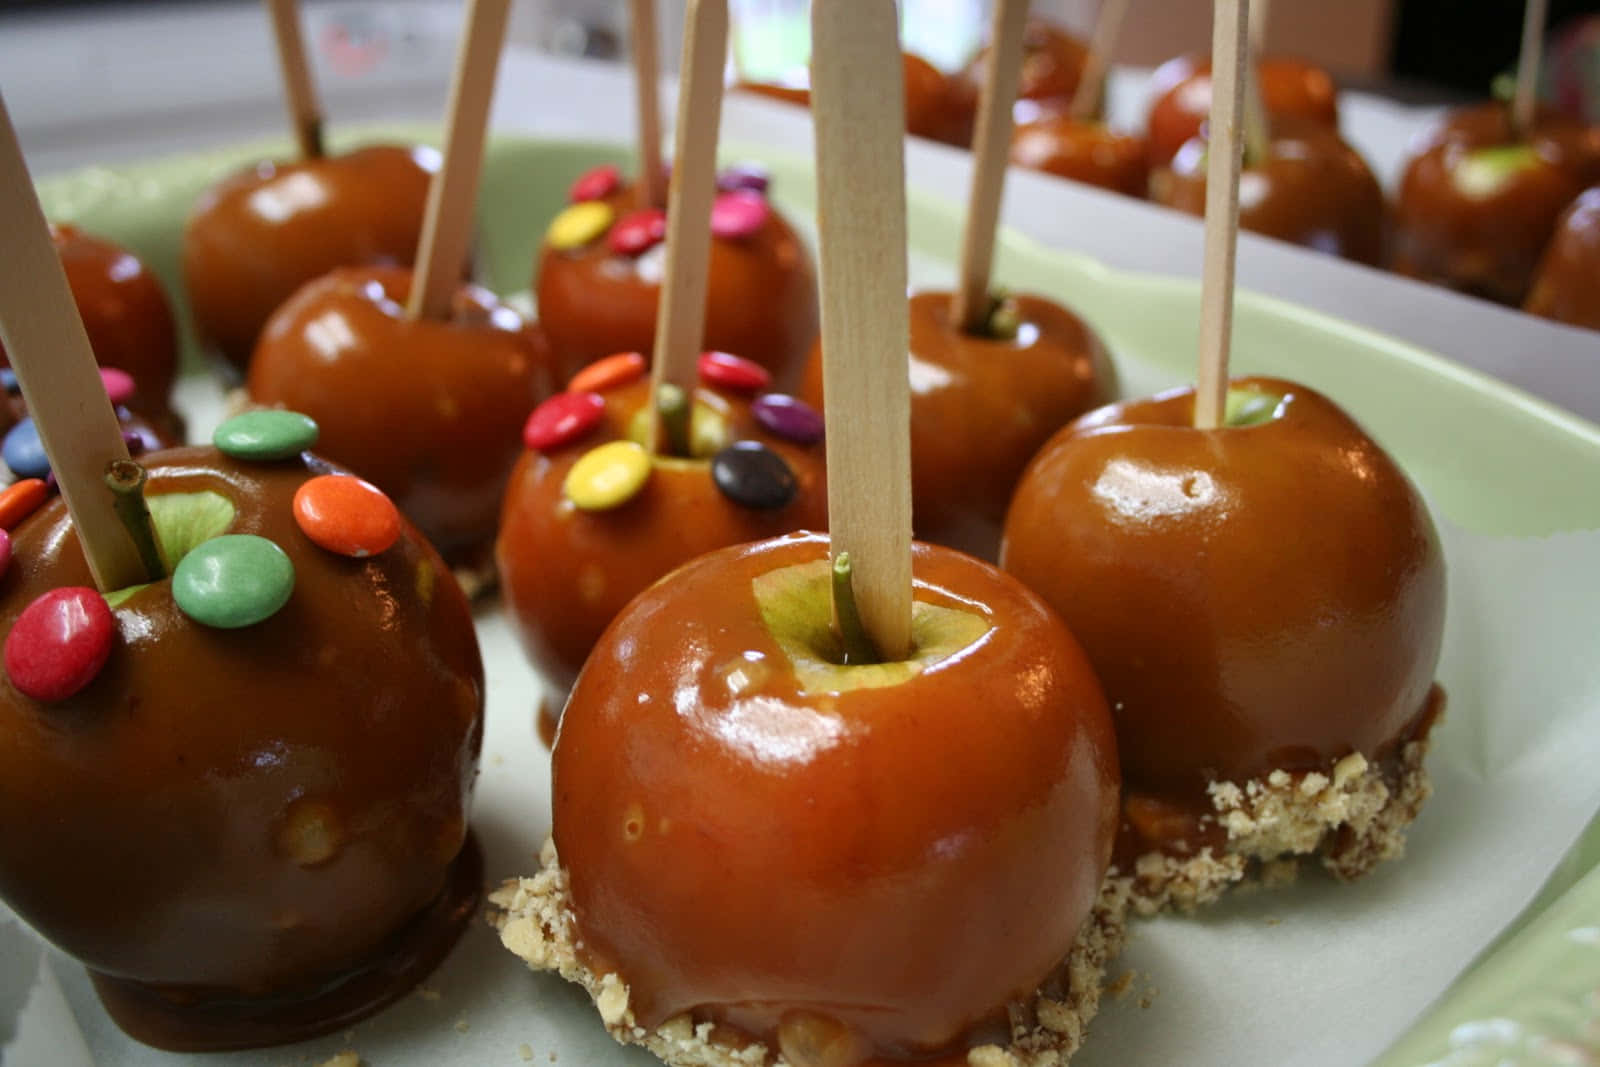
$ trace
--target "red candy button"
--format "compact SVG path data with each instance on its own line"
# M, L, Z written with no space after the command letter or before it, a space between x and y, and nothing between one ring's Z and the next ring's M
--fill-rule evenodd
M385 551L397 541L401 531L400 515L393 503L382 491L360 478L349 475L321 475L303 483L296 492L292 505L296 523L317 546L341 555L363 558Z
M618 166L608 164L595 167L581 175L572 185L569 190L569 199L573 203L605 199L620 187L620 174Z
M618 220L608 233L608 244L613 251L627 256L638 256L665 239L666 231L666 212L657 208L646 208L629 213Z
M42 479L30 478L20 480L0 491L0 529L10 530L33 512L44 502L49 492L48 484Z
M46 592L23 610L17 618L4 644L5 670L15 688L30 698L43 702L62 701L82 690L100 673L111 651L114 627L112 613L99 591L84 587L67 587Z
M0 528L0 577L8 570L12 555L12 543L9 534L4 530Z
M715 198L711 212L710 227L713 235L721 238L736 239L750 236L758 232L765 223L770 212L766 199L758 193L742 189L720 194Z
M605 402L597 392L567 392L554 395L534 409L525 424L523 432L524 443L530 450L545 451L557 448L581 438L596 426L604 415Z
M757 392L770 388L771 376L767 369L757 363L728 353L711 351L703 353L698 360L698 374L703 384L743 392Z
M567 385L567 392L601 392L626 385L643 376L647 368L645 357L638 352L626 352L604 357L583 368L574 375Z

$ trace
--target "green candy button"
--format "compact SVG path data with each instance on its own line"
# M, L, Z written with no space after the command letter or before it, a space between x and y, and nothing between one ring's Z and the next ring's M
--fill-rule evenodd
M228 419L217 428L213 436L213 444L226 455L240 460L277 460L291 457L313 446L318 439L319 429L314 419L296 412L279 410L259 410L246 412Z
M253 625L272 616L286 604L294 588L294 567L286 553L272 541L255 535L223 535L202 543L184 556L173 572L172 594L180 610L197 622L211 627L231 629Z

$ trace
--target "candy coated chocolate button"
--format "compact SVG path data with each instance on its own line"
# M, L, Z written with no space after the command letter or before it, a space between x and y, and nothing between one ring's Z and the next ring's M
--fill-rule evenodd
M758 398L751 405L751 413L761 425L775 435L798 444L812 444L822 439L824 432L824 417L805 402L786 394L771 393Z
M0 528L0 577L8 570L12 555L12 545L9 533Z
M294 565L281 548L268 539L248 534L231 534L208 539L185 555L175 568L172 579L172 595L179 609L202 625L228 629L246 627L265 620L282 608L294 589Z
M315 444L319 433L317 424L310 417L296 412L276 410L259 410L246 412L226 420L214 431L213 444L224 454L236 459L264 461L284 459L297 455Z
M620 171L616 165L604 164L590 169L574 181L569 191L569 200L574 203L601 200L609 196L620 187Z
M567 392L601 392L626 385L642 377L648 367L645 357L638 352L625 352L604 357L579 370L569 382Z
M310 540L326 550L350 557L363 558L385 551L397 541L401 532L401 518L395 505L381 490L362 479L349 475L321 475L305 482L296 491L293 501L293 512L297 523Z
M101 368L99 372L101 379L111 403L115 406L123 405L133 398L135 390L135 382L131 375L117 368Z
M650 475L652 467L650 453L634 441L613 441L589 451L578 460L569 471L563 486L565 495L579 509L594 511L615 508L633 498L642 488Z
M31 478L18 481L0 491L0 529L10 530L32 513L42 504L49 494L49 486L43 479Z
M138 456L147 451L158 450L161 446L160 442L151 431L141 428L123 429L122 436L131 456Z
M602 201L587 201L568 206L551 221L545 239L551 247L560 250L572 250L588 244L605 233L612 223L615 213L609 205Z
M797 490L797 481L791 469L781 456L761 443L753 441L739 441L721 450L712 458L711 471L716 487L733 502L753 509L774 509L783 507L793 498Z
M717 189L724 192L742 190L763 194L767 191L770 180L768 171L758 163L741 163L731 165L717 174Z
M26 696L45 702L62 701L84 688L99 674L111 651L114 627L112 614L104 598L95 589L71 586L46 592L27 607L17 618L4 644L5 669L13 685Z
M0 368L0 386L6 393L14 395L20 393L20 386L15 373L11 368Z
M647 208L635 211L621 217L608 235L608 245L616 253L631 256L638 256L664 240L666 232L666 213L659 208Z
M25 417L9 431L0 447L0 453L6 465L20 478L44 478L50 471L50 463L45 451L36 426L32 419Z
M698 360L698 374L703 384L743 392L756 392L770 387L771 375L762 365L725 352L704 352Z
M718 194L713 203L710 225L713 235L727 239L736 239L751 236L760 230L767 220L770 210L766 199L757 193L742 189Z
M582 437L597 425L603 416L605 405L603 398L595 392L567 392L554 395L535 408L525 424L523 432L524 443L530 450L543 451L558 448Z

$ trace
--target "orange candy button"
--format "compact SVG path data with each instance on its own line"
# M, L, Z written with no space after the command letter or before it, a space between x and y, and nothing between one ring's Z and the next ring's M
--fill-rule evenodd
M0 528L8 531L37 509L44 501L49 493L48 485L43 479L27 478L18 481L0 491Z
M604 357L586 366L577 372L567 385L567 392L601 392L628 384L643 376L647 368L645 357L637 352L625 352Z
M339 554L359 558L382 552L394 544L402 531L399 511L383 492L368 482L352 475L322 475L302 483L293 500L294 517L302 530L317 546Z

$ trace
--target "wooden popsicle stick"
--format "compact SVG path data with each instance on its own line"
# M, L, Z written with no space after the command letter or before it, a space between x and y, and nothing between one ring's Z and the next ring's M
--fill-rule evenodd
M853 564L853 585L863 626L883 659L900 660L910 649L911 591L911 522L905 181L903 152L904 92L894 0L814 0L812 11L812 83L818 180L822 347L829 441L827 453L831 550L835 558L847 552Z
M1247 19L1248 27L1247 55L1241 87L1243 97L1242 123L1245 159L1253 165L1263 165L1270 157L1270 121L1266 111L1261 85L1260 72L1261 57L1270 0L1256 0Z
M295 133L301 157L309 159L324 156L323 131L323 116L304 46L297 0L266 0L273 27L291 125Z
M1514 95L1512 105L1512 126L1518 137L1525 137L1533 124L1536 109L1538 76L1542 61L1544 30L1549 0L1526 0Z
M662 153L659 94L659 47L655 4L654 0L630 0L630 22L631 48L635 78L637 114L636 129L639 155L637 189L640 207L660 207L666 203L667 193Z
M675 174L668 196L665 272L658 302L653 356L654 396L660 396L662 384L674 385L691 398L697 381L697 363L703 340L711 243L710 218L716 190L716 158L728 30L727 0L690 0L686 11L675 139ZM664 434L656 433L656 451L664 449Z
M96 585L103 593L149 580L134 543L116 514L113 495L104 487L106 465L130 457L31 180L4 99L0 95L0 231L6 235L6 254L0 257L0 334L72 519Z
M449 317L453 296L460 282L470 242L487 125L507 19L509 0L471 0L467 9L465 29L458 53L449 102L442 166L430 184L407 314L410 319L441 319Z
M1254 0L1248 21L1249 29L1249 45L1252 54L1257 57L1264 55L1266 35L1270 20L1271 0Z
M990 308L989 288L996 226L1008 163L1013 124L1012 111L1020 82L1023 39L1029 0L997 0L994 7L989 61L981 91L973 145L973 171L951 318L967 333L986 333Z
M1194 421L1196 428L1209 429L1221 425L1225 409L1232 324L1234 276L1238 223L1238 195L1241 166L1240 129L1242 122L1249 0L1215 0L1212 58L1212 94L1209 125L1204 254L1200 319L1199 358Z
M1087 58L1069 108L1070 117L1079 121L1091 120L1099 110L1105 86L1106 75L1127 7L1127 0L1104 0L1099 11Z

